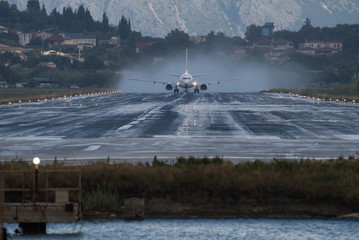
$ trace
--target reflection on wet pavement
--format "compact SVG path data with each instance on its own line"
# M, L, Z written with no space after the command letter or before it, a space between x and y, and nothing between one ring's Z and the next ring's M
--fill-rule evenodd
M256 93L231 93L134 94L99 95L57 99L31 103L23 103L0 106L0 159L6 160L16 157L31 158L35 153L47 159L62 158L71 159L110 158L119 159L152 159L154 155L165 158L174 158L178 156L223 156L234 161L245 159L270 159L274 157L301 158L323 158L354 155L359 148L359 105L351 103L326 102L287 95Z

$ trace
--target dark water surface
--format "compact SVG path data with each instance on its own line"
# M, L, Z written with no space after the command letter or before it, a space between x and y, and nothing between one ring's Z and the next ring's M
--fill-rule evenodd
M14 235L13 233L17 226L16 224L6 224L5 226L11 234L10 239L91 239L194 239L278 239L359 239L359 221L351 220L279 220L257 219L210 219L162 220L152 219L154 220L135 221L113 220L98 220L81 222L74 224L48 224L47 229L48 235L24 236Z

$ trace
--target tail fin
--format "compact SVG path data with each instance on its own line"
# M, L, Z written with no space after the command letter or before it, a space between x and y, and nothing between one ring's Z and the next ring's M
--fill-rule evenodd
M188 51L186 48L186 67L185 72L188 73Z

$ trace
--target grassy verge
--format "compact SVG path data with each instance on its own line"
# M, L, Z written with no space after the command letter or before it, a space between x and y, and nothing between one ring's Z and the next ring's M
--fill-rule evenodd
M75 167L82 170L82 187L83 203L85 210L96 209L119 209L124 196L133 195L141 195L148 199L165 199L201 208L204 204L211 204L213 209L226 208L232 204L246 204L252 207L259 204L273 204L281 208L281 203L304 203L308 205L325 204L332 206L341 207L355 212L359 212L359 160L352 157L348 159L341 158L325 161L310 160L288 161L275 159L271 162L256 161L237 164L226 162L219 158L210 159L204 158L179 158L175 164L169 164L163 161L154 160L152 164L112 164L108 161L100 161L88 165ZM0 169L30 169L34 167L22 161L14 161L0 164ZM72 169L59 163L49 164L39 169ZM69 177L60 177L54 181L59 183L63 186L72 184L73 180ZM7 185L19 184L19 180L15 178L6 180ZM211 210L206 208L206 212Z
M338 101L359 102L359 79L353 79L349 84L337 85L339 86L328 88L317 88L295 89L286 89L280 88L268 90L264 92L287 93L296 94L313 98L325 99L327 101Z
M17 103L20 101L23 102L43 100L47 99L49 100L53 98L68 96L73 96L83 94L94 93L108 90L102 90L90 88L78 89L32 89L24 88L22 89L0 89L0 104Z

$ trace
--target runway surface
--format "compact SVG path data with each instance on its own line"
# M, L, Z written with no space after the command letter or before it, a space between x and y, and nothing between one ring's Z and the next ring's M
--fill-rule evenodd
M203 93L198 94L188 93L175 94L171 93L138 93L95 95L57 99L45 102L0 105L0 160L10 160L16 157L29 160L38 155L43 160L66 160L70 163L80 163L97 159L106 159L135 162L151 161L155 155L160 159L172 160L179 156L212 157L217 155L234 162L259 159L270 160L274 157L295 159L306 158L324 159L350 155L355 156L359 148L359 104L347 103L325 102L283 94L257 93Z

